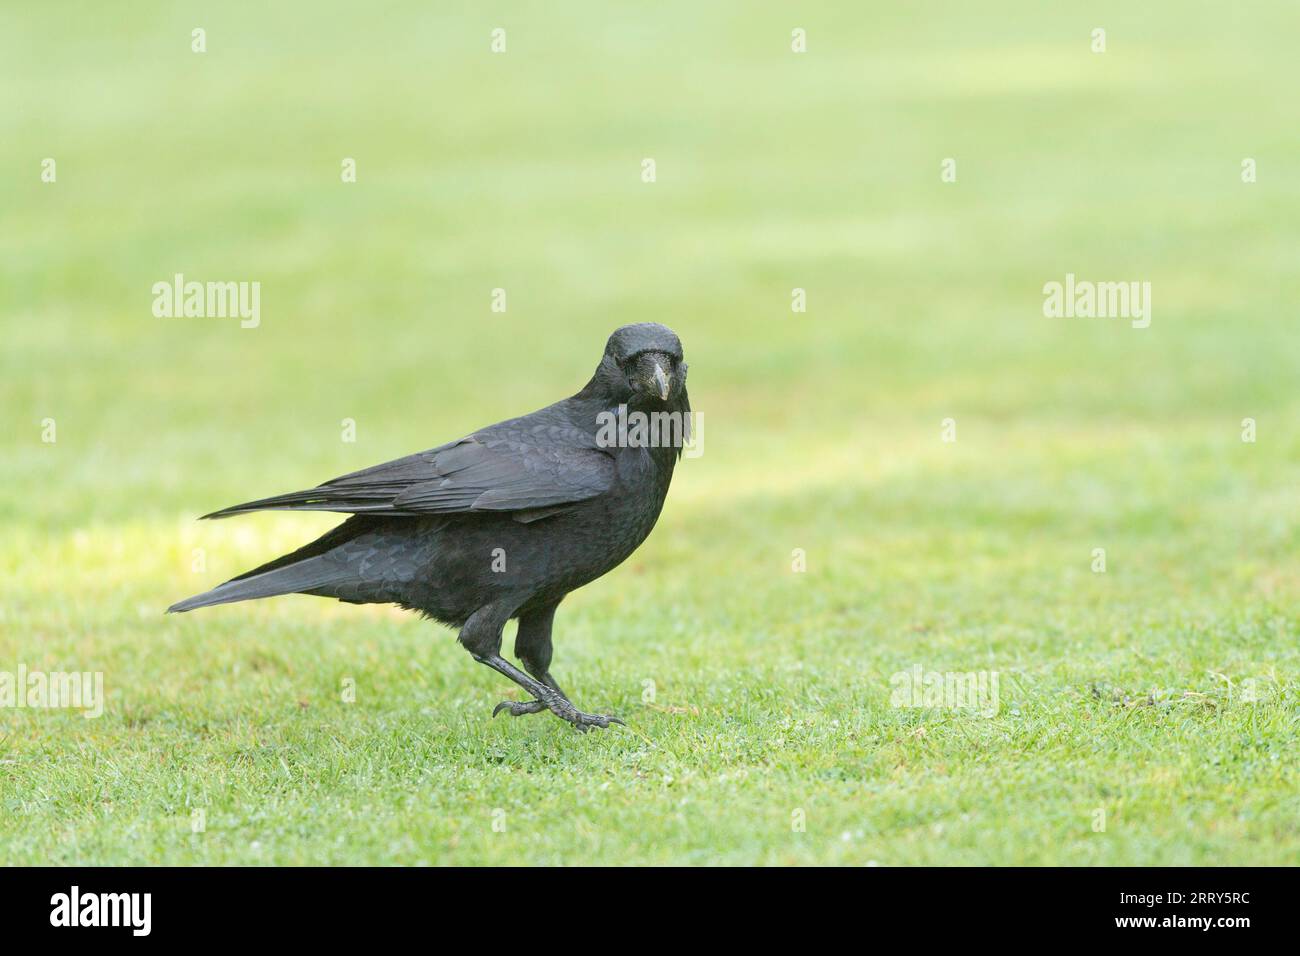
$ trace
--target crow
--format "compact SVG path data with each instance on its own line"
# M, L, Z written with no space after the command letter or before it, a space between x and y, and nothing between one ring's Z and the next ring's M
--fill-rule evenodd
M563 597L617 567L646 539L661 512L677 460L690 436L687 369L678 335L659 323L639 323L615 329L591 380L577 394L530 414L483 428L457 441L336 478L314 488L235 505L204 516L210 520L263 510L340 512L352 515L314 542L169 608L168 613L292 593L329 597L350 603L393 603L460 630L458 640L475 659L509 678L533 696L527 701L501 701L492 712L518 716L548 710L581 731L624 722L615 716L579 712L550 673L553 619ZM524 672L501 656L503 628L513 617L519 620L514 650Z

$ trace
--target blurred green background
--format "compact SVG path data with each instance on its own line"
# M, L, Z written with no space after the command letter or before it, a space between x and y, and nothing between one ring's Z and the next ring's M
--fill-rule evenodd
M0 668L103 670L107 713L0 710L0 855L7 863L1285 863L1297 860L1298 554L1300 159L1296 5L1247 3L548 4L54 3L0 8L0 438ZM423 449L565 396L584 384L614 326L663 321L683 337L705 453L681 466L656 533L622 568L569 598L557 617L555 674L584 709L620 712L632 728L580 737L549 716L489 721L491 706L513 688L469 659L448 631L396 612L293 597L163 618L163 607L304 542L333 523L328 515L269 515L198 525L195 515ZM1041 286L1065 276L1152 282L1153 323L1043 317ZM911 668L1002 674L999 715L890 707L890 674ZM179 272L191 279L261 282L261 320L153 317L151 286ZM489 311L492 289L507 289L508 312ZM806 289L807 313L791 312L791 289ZM791 52L792 29L807 30L807 53ZM1242 183L1242 159L1257 160L1258 182ZM1107 573L1092 573L1093 548L1107 549ZM1090 52L1094 27L1107 30L1106 53ZM957 442L940 441L942 419L956 420Z

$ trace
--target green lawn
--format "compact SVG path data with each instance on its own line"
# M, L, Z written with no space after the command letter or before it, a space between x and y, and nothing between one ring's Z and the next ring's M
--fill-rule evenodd
M1284 864L1300 860L1300 335L1300 109L1294 5L961 3L554 5L330 4L54 3L0 9L0 416L0 671L103 671L108 702L98 720L68 710L0 709L0 863L477 863ZM567 395L585 382L614 326L662 320L683 337L705 454L682 464L655 534L622 568L568 598L557 617L555 674L582 708L620 713L630 726L580 736L549 715L488 718L512 685L470 659L448 631L394 610L291 597L164 617L164 607L308 540L334 518L279 514L197 524L196 515L426 448ZM153 317L151 286L180 272L193 279L261 282L261 326L243 330L237 319ZM1152 321L1044 317L1042 287L1065 277L1152 283ZM912 670L999 674L998 713L891 705L891 676ZM793 28L807 29L808 53L790 52ZM496 26L507 28L507 53L488 51ZM490 311L492 289L507 289L508 312ZM806 289L807 312L791 312L791 289ZM957 159L957 182L940 181L943 159ZM207 53L191 52L193 28L206 29Z

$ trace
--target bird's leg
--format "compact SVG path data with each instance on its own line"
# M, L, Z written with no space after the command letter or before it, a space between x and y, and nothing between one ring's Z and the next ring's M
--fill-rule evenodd
M507 701L497 705L493 715L505 709L515 716L548 709L583 732L593 726L608 727L611 723L624 724L619 718L607 715L592 715L578 711L546 671L550 658L550 631L555 605L546 609L521 616L519 633L522 642L517 638L516 651L535 675L539 666L542 673L536 677L526 674L500 656L501 631L505 622L485 613L489 608L482 609L470 618L462 629L460 640L479 662L493 668L533 695L534 700L522 702Z
M528 674L555 690L567 701L568 696L549 673L549 666L552 656L552 644L551 633L555 611L559 603L557 601L540 609L528 612L520 616L514 651L515 657L520 660ZM493 711L493 716L504 710L515 716L540 712L548 707L540 700L534 699L529 701L501 701Z
M558 601L546 607L520 615L515 644L515 655L523 664L527 672L536 679L551 687L567 700L567 696L547 672L552 652L551 639L551 628ZM514 716L536 713L549 709L540 698L526 701L500 701L493 710L493 717L504 710Z

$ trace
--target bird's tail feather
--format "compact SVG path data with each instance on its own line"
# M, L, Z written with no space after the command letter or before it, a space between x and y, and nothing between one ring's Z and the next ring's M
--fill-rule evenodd
M180 601L168 608L168 613L183 612L203 607L292 593L300 593L334 584L347 579L349 573L338 562L326 559L330 551L369 531L379 519L363 516L353 516L315 541L297 550L244 573L208 591Z
M168 608L168 613L183 612L203 607L307 591L325 586L337 580L344 571L337 565L317 557L272 570L230 580L208 591L180 601Z

